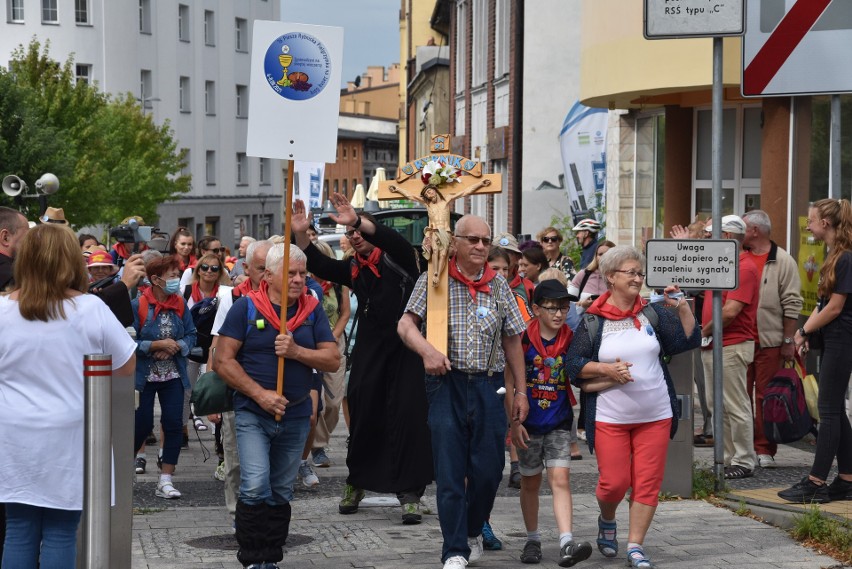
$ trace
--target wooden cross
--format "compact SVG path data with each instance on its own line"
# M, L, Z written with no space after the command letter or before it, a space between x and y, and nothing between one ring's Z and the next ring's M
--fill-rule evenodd
M427 341L443 354L447 356L448 328L448 277L446 268L451 246L451 214L455 200L473 194L492 194L501 192L501 174L482 174L480 162L450 153L450 134L432 135L429 155L414 160L402 166L396 179L380 182L378 196L380 200L409 199L420 203L427 209L429 224L425 231L433 246L428 265L429 283L427 301Z

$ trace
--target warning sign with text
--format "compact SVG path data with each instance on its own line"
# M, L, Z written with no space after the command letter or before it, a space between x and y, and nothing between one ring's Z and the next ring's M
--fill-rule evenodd
M738 288L738 274L739 244L736 240L692 239L683 240L665 239L654 239L647 242L646 251L646 285L651 288L663 288L670 285L676 285L685 289L718 290L733 290Z

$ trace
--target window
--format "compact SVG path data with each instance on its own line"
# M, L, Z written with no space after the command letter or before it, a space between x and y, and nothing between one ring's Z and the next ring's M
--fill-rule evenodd
M269 185L270 182L268 178L269 174L269 158L260 158L259 163L259 185Z
M216 115L215 96L215 81L205 81L205 113L208 115Z
M467 2L460 2L456 8L456 32L455 55L455 89L456 93L464 93L466 86L466 75L467 63L465 59L467 27Z
M358 152L357 147L353 147L352 150L352 158L355 159L357 158L357 154Z
M152 71L143 69L140 73L140 97L139 99L140 103L147 103L152 94ZM143 105L144 108L147 105Z
M10 0L9 5L9 12L8 16L10 22L24 22L24 0Z
M75 0L75 20L76 24L81 25L86 25L90 24L89 19L88 0Z
M211 46L215 46L215 21L214 12L209 10L205 10L204 15L204 33L205 45Z
M178 6L178 33L180 41L189 42L190 38L189 6L180 4Z
M241 152L236 154L236 181L237 185L246 185L248 182L248 165L246 153Z
M77 83L83 83L90 84L91 78L92 66L88 64L75 64L75 77Z
M58 23L58 17L57 0L42 0L42 23Z
M347 198L351 197L348 194L348 180L344 179L343 181L342 179L342 189L343 195L347 197Z
M509 0L497 0L495 19L496 23L495 32L495 62L494 77L500 77L509 73L510 66L509 59L511 10Z
M489 29L488 22L488 4L487 0L474 0L473 9L473 40L471 57L472 85L474 87L484 84L487 79L487 73L488 33Z
M235 50L241 52L248 52L248 33L247 20L242 18L235 18Z
M236 118L247 118L248 102L248 88L244 85L236 85Z
M181 76L179 79L179 108L181 112L191 112L190 103L190 77Z
M343 146L342 149L342 159L346 160L347 158L347 147Z
M215 151L208 150L206 151L205 178L207 185L216 185L216 166Z
M184 161L180 171L181 176L191 176L191 152L189 148L182 148L181 151ZM190 224L180 224L179 222L179 226L190 227Z
M145 34L151 34L151 4L150 0L139 0L139 32Z

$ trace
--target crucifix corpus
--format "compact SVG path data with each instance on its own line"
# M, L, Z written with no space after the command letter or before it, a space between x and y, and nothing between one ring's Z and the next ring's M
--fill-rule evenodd
M432 252L423 254L428 260L429 285L427 299L427 340L443 354L447 354L448 326L448 288L447 263L450 255L452 231L451 224L452 205L457 199L474 194L493 194L501 192L501 174L481 174L481 163L450 152L450 135L443 134L431 136L430 154L407 163L400 168L398 177L394 180L380 182L378 198L382 200L406 199L421 203L427 210L429 222L424 231L424 236L429 238Z

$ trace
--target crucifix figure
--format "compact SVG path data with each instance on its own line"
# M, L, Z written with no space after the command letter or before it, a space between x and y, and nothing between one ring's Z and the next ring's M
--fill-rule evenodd
M440 276L446 267L450 244L450 216L452 203L458 199L474 193L481 188L491 186L491 180L484 179L458 193L452 194L447 200L437 187L430 184L423 187L419 196L408 193L404 188L393 185L388 186L389 192L398 193L403 197L423 204L428 212L429 224L424 230L424 236L430 239L431 251L424 249L423 253L425 258L430 261L434 254L435 261L430 263L432 286L438 286Z

